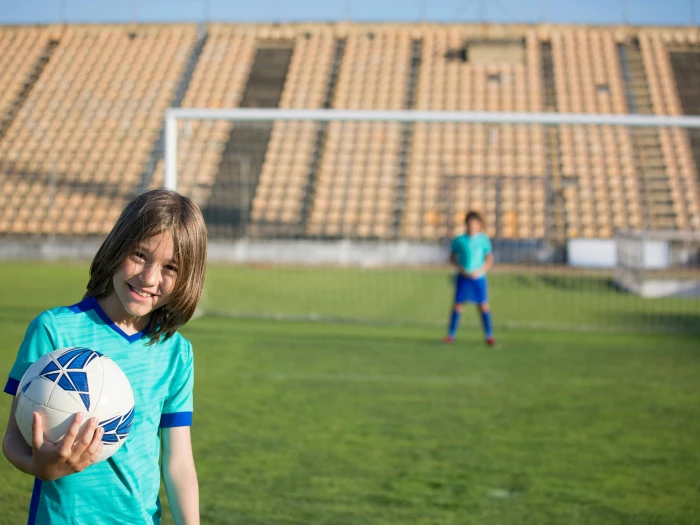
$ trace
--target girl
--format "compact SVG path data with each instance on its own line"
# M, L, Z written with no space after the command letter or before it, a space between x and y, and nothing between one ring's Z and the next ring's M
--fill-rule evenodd
M29 524L159 524L161 511L158 497L161 471L176 524L199 524L198 485L190 441L192 414L193 360L191 344L176 331L192 317L201 295L205 274L207 241L206 228L199 208L188 198L171 191L160 189L141 194L128 204L96 254L83 300L75 305L47 310L31 321L4 390L13 396L26 369L39 357L58 348L80 346L94 349L113 359L129 378L135 397L135 418L130 434L120 450L106 461L93 465L101 449L103 431L93 417L86 422L83 414L77 414L64 440L54 443L43 440L43 419L34 413L32 447L26 445L15 420L13 403L3 444L3 453L16 468L36 478L29 511Z
M491 242L489 238L483 231L483 219L476 211L470 211L466 216L467 233L456 237L452 242L450 262L457 268L456 285L454 304L447 336L443 339L446 344L453 343L465 302L475 303L481 316L486 343L490 346L495 346L487 288L486 274L492 267L494 262Z

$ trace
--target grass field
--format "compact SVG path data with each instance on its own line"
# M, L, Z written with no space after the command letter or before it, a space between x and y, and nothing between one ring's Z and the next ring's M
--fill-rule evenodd
M570 524L700 524L700 338L692 334L609 333L500 329L500 350L484 348L478 329L466 329L452 348L439 345L442 330L437 324L445 315L447 286L444 272L406 272L385 280L376 273L213 267L210 272L206 308L223 312L232 310L295 315L316 311L319 315L366 318L403 322L404 326L273 321L203 316L182 329L195 346L196 364L194 446L200 480L203 523L210 524ZM0 264L0 376L6 376L29 320L44 308L77 301L85 283L86 263L64 264ZM520 276L493 276L493 304L501 318L568 323L577 312L564 311L561 300L579 306L581 325L597 324L593 304L607 305L601 294L616 293L618 304L609 307L633 323L655 311L605 287L551 288L547 301L536 298L547 283L522 284ZM0 461L0 524L14 525L25 521L32 480L16 471L4 459ZM697 301L674 305L689 323L696 321ZM6 413L11 399L0 396L0 412ZM326 293L313 295L323 285Z

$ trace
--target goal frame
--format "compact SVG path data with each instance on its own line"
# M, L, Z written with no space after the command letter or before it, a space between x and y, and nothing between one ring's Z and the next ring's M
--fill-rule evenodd
M315 121L319 122L340 121L361 121L415 123L421 122L438 123L503 124L552 125L603 125L633 127L665 127L700 128L700 116L639 115L623 114L547 113L517 112L450 111L428 111L406 110L391 111L377 110L305 109L289 109L265 108L261 109L243 108L220 109L216 108L180 108L167 108L165 115L164 187L177 190L177 149L178 145L177 122L181 120L225 120L245 122L266 121Z

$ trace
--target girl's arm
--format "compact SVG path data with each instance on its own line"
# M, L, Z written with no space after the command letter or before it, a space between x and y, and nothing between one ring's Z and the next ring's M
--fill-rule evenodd
M185 425L180 427L162 428L162 434L163 448L162 467L164 482L175 525L199 525L200 521L199 512L199 493L198 484L191 444L190 427Z
M21 471L45 481L51 481L70 474L81 471L94 463L102 449L102 428L97 428L97 419L92 417L82 433L80 427L83 420L83 414L77 414L64 439L56 443L44 441L43 436L43 421L35 411L32 429L33 437L33 443L31 448L25 441L14 418L17 397L13 401L4 438L2 444L3 453L14 466Z

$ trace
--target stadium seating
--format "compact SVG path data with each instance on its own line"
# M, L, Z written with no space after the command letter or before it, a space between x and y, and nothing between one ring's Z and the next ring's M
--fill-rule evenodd
M0 28L0 137L3 133L11 115L19 109L16 105L18 97L30 81L30 77L36 68L37 63L44 53L46 53L50 38L50 30L35 28Z
M109 25L0 28L0 235L104 235L127 200L138 191L163 184L163 164L159 149L164 110L178 97L183 107L240 107L259 47L282 41L294 46L278 107L296 108L462 110L681 115L683 110L669 53L674 49L697 49L700 33L691 29L480 26L369 24L242 25L209 23L200 53L195 25ZM637 130L603 126L560 126L553 141L544 126L506 125L276 122L272 127L251 204L249 217L253 226L296 226L295 234L325 237L435 239L460 229L464 211L476 208L485 214L490 234L509 239L539 239L551 234L552 188L561 195L566 237L610 238L617 229L655 227L648 217L668 215L664 227L700 230L700 190L694 154L686 129ZM178 123L178 188L206 206L235 126L224 120ZM624 50L638 57L643 93L632 93ZM543 66L543 47L551 46L551 74ZM553 85L556 101L545 108L545 86ZM668 193L669 201L649 199L657 187ZM270 230L252 228L250 232L266 236Z
M300 223L304 200L309 188L313 156L318 146L316 142L321 124L309 122L276 122L273 128L252 205L251 218L254 224L296 224ZM295 44L279 106L285 109L315 109L323 107L326 100L329 71L332 65L335 46L335 39L332 30L323 27L318 31L301 32L294 36Z
M697 167L690 146L687 132L683 130L666 128L658 130L669 185L673 196L673 204L678 228L700 230L700 190ZM689 37L693 33L685 34L679 30L674 34L646 31L642 31L639 37L641 50L648 75L649 88L654 110L658 114L679 115L683 114L669 57L664 43L692 44Z
M395 196L399 167L399 152L402 129L400 124L371 122L346 123L332 122L328 127L327 137L319 169L312 208L308 223L308 233L314 235L388 238L393 235ZM370 30L351 31L347 34L345 50L332 107L336 109L404 109L407 90L411 40L409 30L388 26Z
M59 43L0 143L2 194L14 196L3 207L0 230L16 234L49 234L70 235L103 234L109 231L124 204L137 190L152 148L163 125L163 111L169 106L184 70L196 33L192 26L147 26L131 29L126 26L68 26L58 37Z
M563 126L560 130L560 149L563 176L577 180L577 184L564 191L568 237L611 237L615 229L637 228L642 226L642 206L630 130L623 128L591 126ZM612 31L602 30L552 30L552 44L559 111L569 113L608 113L623 114L628 112L624 91L623 79Z
M403 236L413 239L430 239L446 235L448 224L454 232L463 229L462 219L469 208L481 211L486 218L489 232L511 238L544 237L545 196L541 179L545 174L544 138L542 126L507 125L499 126L456 124L416 124L414 132L407 190L407 205L404 215ZM518 64L495 62L489 65L473 64L468 61L446 58L449 52L463 48L468 38L462 31L437 28L424 33L422 65L417 97L417 110L542 111L542 88L537 37L532 32L526 36L524 60ZM501 199L500 216L496 216L496 203ZM513 198L516 194L527 201Z
M238 107L244 92L256 51L256 36L254 28L216 24L209 28L208 35L182 103L182 107L194 107L233 108ZM190 196L200 205L204 205L208 198L233 126L229 121L198 121L180 122L178 130L178 189ZM157 187L162 185L164 164L161 158L155 171L151 186Z

